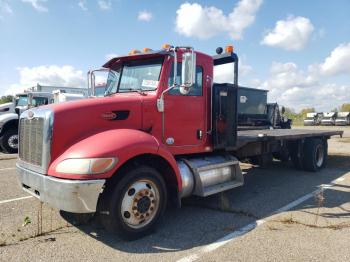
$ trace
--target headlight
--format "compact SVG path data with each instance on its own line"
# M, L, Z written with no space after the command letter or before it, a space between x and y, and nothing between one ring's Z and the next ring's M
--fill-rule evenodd
M60 173L71 174L77 174L81 175L90 174L98 174L106 172L110 170L114 167L117 162L116 158L110 157L112 158L92 158L72 159L68 159L64 160L58 164L56 168L56 172Z

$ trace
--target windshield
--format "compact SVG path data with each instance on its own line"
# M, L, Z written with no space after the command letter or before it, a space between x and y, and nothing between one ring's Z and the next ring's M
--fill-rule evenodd
M27 106L28 102L28 98L27 95L23 95L25 96L20 96L16 97L16 106Z
M157 89L163 60L163 58L158 58L154 59L129 61L124 62L121 67L115 70L110 70L107 81L106 90L107 90L106 94L121 93L125 92L142 91L152 91Z
M33 97L32 103L34 104L32 106L36 107L39 106L48 104L48 98L44 97Z
M31 105L35 107L43 105L48 104L48 98L44 97L33 97L32 101L33 105ZM28 106L28 96L26 95L21 95L16 98L16 106Z

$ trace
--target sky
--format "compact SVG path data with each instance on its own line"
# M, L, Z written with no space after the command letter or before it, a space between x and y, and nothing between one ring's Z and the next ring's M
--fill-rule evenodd
M90 69L100 68L110 57L127 54L132 49L150 48L157 50L165 43L175 45L189 45L200 51L214 56L216 47L233 44L236 52L240 58L239 85L269 90L269 100L297 110L308 107L314 107L320 111L328 111L344 103L350 103L350 1L346 0L293 0L288 1L270 0L242 0L170 1L122 0L0 0L0 95L16 93L36 84L81 87L86 87L86 72ZM230 65L221 68L217 76L221 80L232 79Z

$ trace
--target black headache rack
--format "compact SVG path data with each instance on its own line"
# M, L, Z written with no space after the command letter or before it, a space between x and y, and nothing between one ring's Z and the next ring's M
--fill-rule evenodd
M213 56L213 62L214 66L223 64L234 63L233 84L226 83L220 84L214 83L212 91L212 118L213 132L212 134L214 150L231 150L236 147L237 137L237 104L238 82L238 56L234 53L225 53Z
M213 140L214 150L231 150L235 148L237 139L237 103L234 101L237 101L237 88L232 84L223 83L225 84L213 84L213 96L212 100L213 104L212 110L213 124Z

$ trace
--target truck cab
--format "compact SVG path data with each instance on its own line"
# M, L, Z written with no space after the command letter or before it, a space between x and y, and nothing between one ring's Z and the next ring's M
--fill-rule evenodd
M304 126L313 126L318 125L322 122L321 121L323 114L321 113L311 112L313 113L308 113L306 114L306 118L304 120Z
M338 112L335 122L335 125L339 126L343 126L350 125L350 112Z
M323 114L323 117L321 121L321 125L335 125L335 121L337 117L337 112L328 112Z

